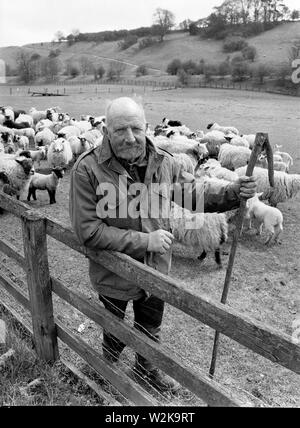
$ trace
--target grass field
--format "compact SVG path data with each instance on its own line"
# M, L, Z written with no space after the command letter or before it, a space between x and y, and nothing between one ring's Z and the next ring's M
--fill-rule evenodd
M293 321L300 317L299 277L300 201L299 194L296 198L278 206L284 216L284 228L279 245L268 247L263 246L264 235L259 238L251 232L243 234L236 256L228 304L253 319L264 323L291 336ZM153 127L164 117L181 120L192 129L205 129L208 123L215 121L221 124L235 126L243 133L267 132L272 145L279 144L294 157L294 164L290 173L300 173L299 99L291 97L239 91L204 89L181 89L166 91L141 93L148 121ZM299 380L295 374L257 355L222 335L215 378L225 386L242 396L252 399L256 405L291 407L299 407ZM202 373L208 373L213 342L214 331L175 309L167 305L162 330L163 341L175 355L179 354L192 367ZM224 248L223 261L224 269L218 270L211 254L201 265L194 253L175 244L171 276L182 281L189 291L220 301L231 242L231 238ZM32 105L39 109L56 105L77 117L81 114L104 114L106 100L122 95L132 95L131 91L120 93L117 87L112 87L111 92L78 94L67 97L44 97L34 98L26 95L10 96L2 89L1 103L28 110ZM86 259L49 238L48 247L51 274L67 283L70 288L83 292L92 299L97 298L89 283ZM37 192L38 200L29 204L69 226L68 203L69 173L67 173L58 189L57 204L50 206L45 192ZM1 217L0 234L18 248L22 247L19 221L7 213ZM71 330L77 333L78 326L85 321L85 317L55 298L55 311ZM79 335L96 349L101 349L101 329L92 323L86 323L86 329ZM173 404L178 405L202 405L200 401L189 394L184 394ZM126 350L120 363L127 372L134 361L132 350ZM0 269L5 273L7 267L19 272L8 258L0 256ZM1 299L7 299L1 291ZM132 320L132 312L127 315ZM140 88L136 88L138 96Z

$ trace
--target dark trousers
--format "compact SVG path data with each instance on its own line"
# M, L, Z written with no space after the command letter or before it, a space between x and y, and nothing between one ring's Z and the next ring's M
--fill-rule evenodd
M152 295L148 298L143 298L133 301L134 319L134 327L148 336L148 337L157 342L160 340L160 328L162 320L164 308L164 302L160 299ZM122 351L126 345L124 343L108 332L104 330L103 335L103 354L111 361L117 361ZM104 305L106 309L121 319L124 319L125 313L128 303L128 301L119 300L100 295L99 298ZM155 369L150 362L137 353L136 358L136 363L143 369L149 371Z

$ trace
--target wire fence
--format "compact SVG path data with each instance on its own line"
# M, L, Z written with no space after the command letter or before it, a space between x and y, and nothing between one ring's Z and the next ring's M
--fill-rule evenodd
M115 81L110 81L103 79L98 81L93 80L75 81L60 81L48 83L35 84L31 86L14 84L8 85L1 85L1 93L7 95L14 95L14 96L27 94L33 96L60 96L78 94L90 93L113 92L115 87L118 92L143 92L156 91L175 90L179 88L193 89L200 88L225 89L247 91L279 94L293 96L300 96L300 87L288 88L271 87L267 85L259 85L252 82L215 81L216 80L206 81L201 80L189 82L186 86L177 82L150 80L126 79Z

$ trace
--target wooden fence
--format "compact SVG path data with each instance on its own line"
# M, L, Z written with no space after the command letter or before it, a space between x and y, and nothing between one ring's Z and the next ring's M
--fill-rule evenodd
M11 243L4 239L0 239L0 251L15 260L26 272L29 295L29 300L23 290L4 274L0 274L0 284L23 306L31 312L32 328L18 315L19 319L32 334L39 357L48 362L52 362L59 358L58 338L78 354L92 367L118 389L132 405L158 405L157 401L139 385L119 369L104 360L101 355L59 321L53 314L52 292L63 299L144 357L150 359L158 367L211 406L248 406L253 404L238 397L213 379L198 373L164 346L153 341L146 336L112 314L95 301L91 301L81 294L70 290L59 280L49 274L47 250L47 235L88 257L124 278L143 285L143 288L173 306L266 358L299 374L300 370L300 347L292 342L289 336L261 323L253 320L234 309L222 304L189 292L181 283L148 267L121 253L106 251L93 251L80 246L72 230L43 215L37 210L31 210L29 206L0 192L0 207L21 218L24 254L20 253ZM15 316L16 312L12 307L7 308Z

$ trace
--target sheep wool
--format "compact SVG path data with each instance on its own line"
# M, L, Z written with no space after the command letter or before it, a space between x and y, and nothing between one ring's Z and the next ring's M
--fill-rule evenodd
M48 162L50 166L54 168L57 167L66 167L72 159L73 157L72 151L70 145L70 144L66 139L62 138L58 138L58 139L51 143L48 150Z
M270 187L268 176L268 170L263 168L255 167L252 175L256 178L257 182L257 192L260 193L262 192L262 199L268 199L270 204L275 207L279 203L287 201L287 200L296 196L300 189L300 174L290 174L280 171L274 171L274 188ZM246 167L241 167L243 168L238 168L235 172L240 176L245 175L246 171Z
M220 248L221 244L227 241L228 235L228 226L225 214L221 213L192 213L188 210L181 207L172 202L170 214L170 223L173 235L177 241L186 246L194 248L194 250L200 253L200 259L203 259L208 251L214 251L215 253L216 262L221 266L220 253Z
M18 199L23 197L23 196L27 191L30 182L31 176L34 172L33 162L32 159L25 158L24 156L19 156L11 155L5 154L7 155L0 155L0 173L5 174L8 178L9 184L15 193Z
M230 170L234 170L240 167L247 165L251 154L251 150L246 147L238 146L234 146L230 144L226 143L221 145L218 157L222 167L224 167Z

